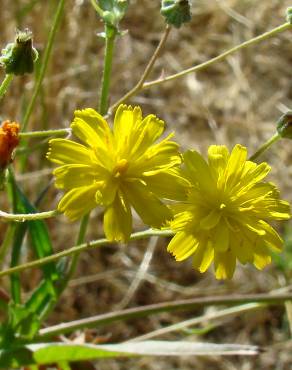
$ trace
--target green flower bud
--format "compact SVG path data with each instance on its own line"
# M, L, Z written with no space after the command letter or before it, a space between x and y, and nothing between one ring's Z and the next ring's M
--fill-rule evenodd
M190 1L188 0L162 0L161 3L161 14L165 17L166 23L167 23L176 27L176 28L180 28L182 24L190 21L191 20L191 16Z
M292 7L288 7L286 11L286 15L287 23L288 21L291 25L292 23Z
M292 111L289 111L287 112L281 116L277 123L277 131L279 135L283 138L285 138L292 139Z
M2 49L0 60L0 64L4 67L6 74L22 75L33 72L34 64L38 57L38 53L32 44L32 32L27 29L23 31L17 31L16 37L14 43L9 43L6 48Z
M93 0L93 5L105 23L110 26L114 27L118 30L119 23L122 19L126 13L128 6L129 0Z

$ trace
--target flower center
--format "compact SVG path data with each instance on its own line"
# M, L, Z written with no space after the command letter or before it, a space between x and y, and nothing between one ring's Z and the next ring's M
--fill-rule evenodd
M120 159L117 163L113 171L113 174L115 178L117 178L121 176L126 173L127 169L128 169L129 165L128 161L125 159Z

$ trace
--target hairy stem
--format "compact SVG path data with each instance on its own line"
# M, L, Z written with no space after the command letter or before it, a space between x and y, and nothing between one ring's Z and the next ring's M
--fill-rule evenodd
M39 338L49 337L67 333L81 329L88 328L93 328L113 323L119 321L149 316L155 314L165 312L169 312L181 310L190 310L198 307L202 307L218 305L232 305L252 303L273 304L281 304L292 299L292 294L274 294L268 293L266 294L234 295L203 297L161 303L126 309L120 311L112 312L83 319L57 325L52 327L41 329L39 334Z
M0 221L3 220L15 222L22 222L36 220L51 218L55 216L59 215L59 212L57 210L53 210L44 212L37 213L19 214L6 213L6 212L0 210Z
M43 131L22 132L19 135L19 137L27 139L34 138L44 138L54 136L60 137L68 135L71 133L71 129L69 128L65 129L55 129Z
M0 87L0 99L2 99L6 93L9 86L13 78L13 74L6 74L6 75Z
M285 23L275 28L260 35L230 49L216 57L209 60L196 66L189 68L175 74L153 81L143 84L143 89L147 89L154 86L159 85L165 82L171 81L184 76L188 74L203 70L216 63L226 59L230 55L241 50L259 43L289 29L292 29L292 24L288 23Z
M37 268L50 262L55 261L63 257L71 256L77 253L78 254L84 251L92 249L95 247L98 247L112 244L112 242L106 239L101 239L93 241L87 243L83 243L60 252L52 255L20 265L10 268L6 270L0 271L0 277L12 274L12 273L17 272L23 271L30 268ZM162 230L164 231L156 230L149 229L141 232L134 233L131 235L130 240L137 240L151 237L152 236L161 236L168 237L173 235L173 232L169 230Z
M255 160L263 153L269 148L276 142L280 139L281 139L281 136L277 133L276 132L273 136L262 145L260 147L249 159L249 160L253 161Z
M105 47L104 64L102 80L101 94L100 98L99 107L99 111L101 115L106 115L108 108L109 94L111 74L112 66L113 54L115 39L117 31L112 27L108 25L105 25L106 43Z

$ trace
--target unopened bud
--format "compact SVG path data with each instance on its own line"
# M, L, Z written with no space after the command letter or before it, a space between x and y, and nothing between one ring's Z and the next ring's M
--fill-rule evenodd
M6 120L2 124L0 128L0 171L5 169L12 161L12 157L14 149L16 148L19 143L19 129L20 127L18 123Z
M32 43L32 32L27 29L23 31L17 31L16 37L14 43L10 43L2 50L0 58L0 64L4 67L6 74L23 75L27 73L32 73L34 68L34 62L38 59L38 54Z
M292 26L292 7L288 7L286 11L286 16L287 22L289 22Z
M161 14L165 17L166 23L167 23L176 27L176 28L180 28L182 24L183 24L190 21L191 19L191 12L190 1L188 0L162 0L161 3Z
M113 27L118 31L120 22L126 13L128 6L129 0L95 0L96 4L95 8L105 23L109 26Z
M289 111L287 112L281 116L277 123L277 131L280 136L284 138L292 139L292 111Z

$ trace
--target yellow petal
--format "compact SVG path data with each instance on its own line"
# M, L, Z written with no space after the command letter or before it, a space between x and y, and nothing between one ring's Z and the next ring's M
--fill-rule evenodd
M202 273L204 273L209 267L213 260L214 256L214 250L211 244L207 242L201 241L199 246L194 254L192 262L194 269L198 270Z
M148 190L147 186L144 185L140 182L137 181L133 182L128 182L122 185L123 191L126 195L132 205L145 224L153 227L158 228L162 227L164 223L172 218L172 214L169 208L165 205L152 193Z
M84 142L88 145L94 148L97 146L111 148L112 146L112 134L108 125L104 118L97 112L94 109L89 108L82 110L78 110L74 112L75 118L71 125L72 130L75 136L77 136L80 140Z
M117 110L115 114L114 123L114 135L117 149L121 157L128 158L133 147L135 143L134 137L137 139L136 131L142 120L142 113L140 107L133 107L124 105L120 105Z
M111 241L119 241L126 242L129 240L132 230L132 216L130 206L125 200L121 193L117 193L114 202L109 206L107 208L104 215L104 228L105 234L107 239Z
M242 174L246 161L247 153L247 149L241 145L237 144L233 149L228 160L226 168L224 175L224 179L225 186L226 188L230 188L237 184Z
M212 239L212 243L213 247L216 252L226 252L229 246L229 241L230 231L228 227L224 221L222 220L217 226L213 235Z
M141 157L133 162L129 167L128 172L129 176L133 176L134 177L138 175L143 176L152 176L162 171L165 171L181 163L181 158L180 154L178 150L178 144L172 141L168 141L168 137L162 141L157 144L150 146Z
M189 182L182 176L181 172L177 169L169 169L168 171L164 171L154 175L150 176L144 177L144 181L145 181L150 191L160 198L164 198L174 200L180 200L182 201L187 199L187 190L189 186Z
M95 196L97 190L97 186L95 183L94 185L78 187L71 190L66 193L61 200L58 205L58 210L66 215L69 219L73 221L78 219L89 212L92 209L96 207Z
M53 139L49 141L49 149L47 154L47 158L51 161L55 163L63 165L64 164L72 164L76 163L77 164L92 165L92 151L84 146L70 140L64 139Z
M216 180L222 175L226 167L229 156L229 152L226 146L222 145L211 145L208 150L208 164L209 162L210 169L213 175Z
M216 193L216 184L209 167L203 158L198 152L188 150L184 155L184 160L187 174L193 182L195 184L199 184L200 188L210 196L214 196Z
M147 149L150 146L161 136L164 130L164 122L156 117L155 115L147 115L142 121L140 125L139 130L137 130L137 139L131 151L131 158L132 160L136 159L143 154Z
M214 260L215 273L216 279L231 279L234 273L235 268L236 264L236 259L234 253L231 251L233 250L229 250L223 253L215 253Z
M233 191L236 192L236 197L240 196L243 192L245 192L250 189L257 183L267 176L268 173L270 172L271 168L267 163L262 163L259 165L254 166L250 171L249 171L244 175L242 175L242 177L238 183L234 188Z
M267 223L261 220L260 222L261 226L266 232L265 237L264 235L264 240L270 248L271 248L277 252L281 251L283 246L283 240L276 231L276 230Z
M67 164L69 165L64 165L57 168L52 172L56 178L55 184L57 188L68 190L76 187L85 186L91 185L94 181L96 177L96 173L93 170L92 166L79 164Z
M118 181L114 178L109 178L104 184L103 188L101 188L102 204L106 206L110 205L114 200L116 197L116 195L119 185Z
M229 233L230 241L230 245L233 252L238 259L242 264L246 264L247 262L252 263L254 258L253 253L253 242L242 234L242 232L231 232Z
M212 209L207 216L200 220L200 227L203 229L208 230L213 228L217 225L221 218L221 212L217 209Z
M187 258L195 252L199 244L199 242L197 238L192 234L183 232L178 232L172 239L169 244L167 248L167 251L174 255L176 260L179 261L185 260Z
M268 247L264 246L266 245L259 244L254 246L254 258L253 263L257 269L261 270L269 264L271 263L271 257L269 253Z

